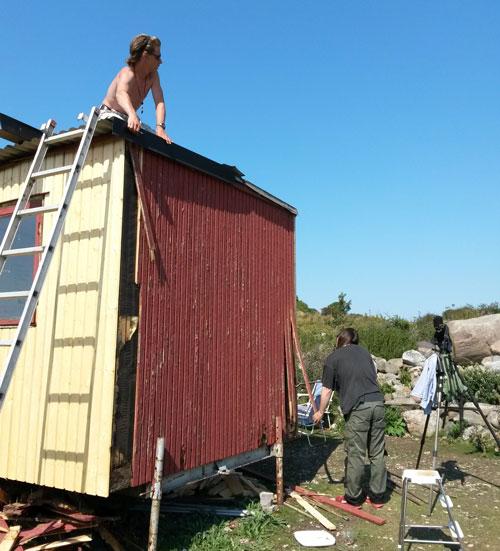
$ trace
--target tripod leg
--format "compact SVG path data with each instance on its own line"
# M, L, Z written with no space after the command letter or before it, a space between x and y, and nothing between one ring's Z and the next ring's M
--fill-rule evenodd
M447 399L445 402L443 417L442 422L442 429L444 429L448 413L448 409L449 403Z
M430 414L426 416L426 418L425 425L420 444L420 447L418 456L415 469L418 469L419 467L420 462L424 445L428 426L430 418Z
M461 434L464 428L464 408L465 400L463 396L460 396L458 406L459 404L459 424L460 432Z
M498 449L500 449L500 441L493 428L488 421L486 417L480 407L476 399L472 393L469 390L467 396L475 405L477 411L481 416L486 425L495 441ZM464 386L466 386L462 377L458 369L455 364L455 369L458 377ZM462 413L463 416L463 410Z

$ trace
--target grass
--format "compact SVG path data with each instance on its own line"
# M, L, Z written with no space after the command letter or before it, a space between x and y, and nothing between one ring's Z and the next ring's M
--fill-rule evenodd
M281 514L270 514L264 511L258 502L251 502L244 505L249 512L250 516L231 520L221 517L197 514L185 515L162 515L161 526L158 551L179 551L186 549L193 551L230 551L244 549L250 550L265 549L265 537L274 531L282 530L286 523Z
M263 512L258 503L245 504L253 512L251 517L229 520L223 518L198 515L169 515L162 517L159 551L224 551L228 550L269 551L279 549L297 551L301 549L294 538L293 531L322 528L315 522L285 506L271 515ZM466 535L466 546L473 542L474 548L483 551L494 551L499 532L496 520L500 506L500 482L498 472L498 454L490 453L483 455L475 450L473 445L459 438L451 443L440 438L438 465L445 470L446 488L453 499L456 515ZM285 467L285 477L314 490L332 495L339 495L343 489L342 483L330 481L320 462L314 463L321 467L317 470L309 470L313 458L326 453L329 469L336 479L342 474L344 453L341 446L333 447L323 443L321 438L316 439L314 448L310 448L305 438L287 444ZM393 493L388 504L378 512L364 504L363 509L386 519L386 525L378 526L353 517L346 521L328 512L320 511L337 526L336 536L339 544L331 549L355 548L348 541L357 545L357 549L393 550L396 546L401 496ZM418 439L404 438L388 438L388 467L391 472L400 473L402 468L413 468L419 445ZM431 522L437 524L445 520L441 507L436 507L430 520L426 515L428 506L409 503L408 518L415 523ZM432 438L425 445L422 462L425 469L431 460ZM418 488L414 491L426 501L429 492ZM303 469L308 463L307 472L314 472L312 478L304 479ZM327 431L329 442L336 438Z

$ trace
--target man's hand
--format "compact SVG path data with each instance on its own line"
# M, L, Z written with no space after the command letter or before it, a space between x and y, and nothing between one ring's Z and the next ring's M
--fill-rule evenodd
M133 113L129 115L127 124L129 129L130 130L134 133L138 133L140 131L141 127L141 123L139 119L135 113Z
M313 414L313 418L314 424L319 424L321 421L323 417L324 413L323 413L319 410Z
M165 140L168 144L171 144L172 142L171 138L167 135L163 127L159 126L157 126L156 129L156 135L160 137Z

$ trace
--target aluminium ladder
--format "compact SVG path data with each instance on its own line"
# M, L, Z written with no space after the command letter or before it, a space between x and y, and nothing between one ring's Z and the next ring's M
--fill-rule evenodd
M0 347L8 347L7 356L0 375L0 409L2 405L33 316L58 240L62 232L67 212L82 169L86 159L99 117L99 108L93 107L88 117L82 114L78 117L86 121L85 128L52 135L56 124L51 118L42 128L43 132L36 152L22 187L20 196L15 206L0 246L0 276L8 258L12 257L42 254L30 290L4 292L0 292L0 301L18 298L25 299L25 304L12 340L0 341ZM12 247L17 231L24 217L49 212L57 212L46 245L14 249ZM68 174L59 204L29 208L29 200L37 179L64 173ZM71 165L42 170L42 165L49 147L76 135L81 137L75 158Z

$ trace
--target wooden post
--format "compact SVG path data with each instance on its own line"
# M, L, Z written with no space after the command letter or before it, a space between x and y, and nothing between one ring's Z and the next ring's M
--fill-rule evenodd
M142 178L142 150L133 144L129 147L132 162L132 166L134 173L139 205L143 219L145 232L151 260L155 260L157 250L155 245L153 227L146 201L143 179Z
M157 445L155 467L153 484L151 492L151 509L148 544L148 551L156 551L157 547L158 533L158 528L160 513L160 508L162 493L163 462L164 458L164 438L160 436L157 440Z
M292 334L294 346L299 362L300 367L303 375L306 388L311 405L314 413L318 412L318 409L313 396L309 378L308 378L303 359L299 341L298 342L297 330L293 314L290 319L292 328Z
M276 443L275 447L276 467L276 486L277 502L278 506L283 505L284 497L283 470L283 424L281 416L276 416Z

